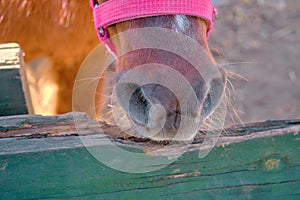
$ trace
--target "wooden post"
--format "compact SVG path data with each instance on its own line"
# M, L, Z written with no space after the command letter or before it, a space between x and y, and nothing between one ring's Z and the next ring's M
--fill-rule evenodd
M126 173L115 170L107 166L93 157L82 144L75 127L74 118L80 125L83 136L95 141L95 147L108 147L106 141L100 137L96 137L101 126L102 132L107 134L111 142L121 148L134 152L143 152L154 158L160 156L172 156L186 144L174 143L159 143L146 140L132 138L120 133L119 128L91 120L84 113L72 113L64 115L45 117L34 115L13 116L0 118L0 195L1 199L102 199L227 199L300 199L300 120L292 120L270 121L233 127L224 131L212 151L204 158L199 159L199 152L203 150L201 137L190 144L186 152L177 161L158 170L147 173ZM151 164L146 166L150 168L156 166ZM111 160L118 162L113 156ZM136 161L128 159L128 163Z
M21 114L33 113L32 105L28 87L25 69L25 64L23 58L24 54L22 50L18 44L14 43L9 43L7 44L0 44L0 116L14 115Z

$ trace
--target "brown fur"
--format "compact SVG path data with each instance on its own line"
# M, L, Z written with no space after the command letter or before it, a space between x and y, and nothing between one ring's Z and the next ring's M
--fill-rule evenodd
M51 114L63 113L71 111L71 102L73 83L78 69L82 61L95 46L99 43L93 26L92 13L88 1L66 0L57 0L53 1L43 0L2 0L0 3L0 43L13 42L19 43L26 53L25 60L28 62L34 59L47 56L53 63L50 70L46 71L39 75L45 76L44 79L54 83L58 86L57 94L53 95L53 98L47 103L49 107L55 106L54 113L44 113Z

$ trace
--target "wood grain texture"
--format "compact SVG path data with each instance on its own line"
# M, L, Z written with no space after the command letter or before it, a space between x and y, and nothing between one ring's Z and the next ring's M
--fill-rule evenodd
M168 199L300 199L300 135L299 120L270 121L233 127L225 132L219 139L215 147L206 157L199 159L199 153L202 149L201 144L201 138L190 145L188 151L173 163L159 170L148 173L136 174L120 172L108 167L93 157L81 143L76 131L73 117L81 119L86 129L84 137L94 138L99 123L89 119L84 113L70 113L65 115L46 117L32 115L4 117L0 118L0 171L0 199L151 199L155 198ZM133 139L116 133L117 128L100 123L102 129L115 144L132 151L141 150L145 152L150 156L167 155L167 150L161 151L162 147L168 146L171 155L181 144L154 143L150 141ZM96 145L107 145L104 140Z

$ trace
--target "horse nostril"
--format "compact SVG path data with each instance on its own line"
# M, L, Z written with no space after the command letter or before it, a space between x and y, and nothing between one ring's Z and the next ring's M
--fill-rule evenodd
M141 102L145 103L147 100L144 94L143 93L142 89L141 88L141 87L137 88L136 90L138 97L138 98Z
M117 93L118 101L127 113L127 116L135 123L141 126L150 128L159 126L163 122L167 121L166 128L173 129L177 127L180 122L180 118L178 117L180 114L180 106L178 100L173 92L167 88L163 86L156 84L147 84L140 86L136 84L128 83L118 84Z
M150 102L149 101L144 94L142 88L138 85L134 83L125 82L127 83L119 83L117 84L115 93L117 97L117 101L127 114L127 116L131 119L136 123L142 125L140 126L144 126L146 125L148 121L147 117L149 112L149 106Z
M221 78L215 78L211 80L208 92L206 97L203 103L201 112L201 116L202 116L205 118L209 116L215 109L218 105L221 100L222 100L224 92L225 84L223 79Z
M139 87L132 93L132 95L129 100L129 113L132 119L137 123L141 125L146 125L148 121L149 109L149 107L150 103L143 93L142 89L143 88Z
M202 116L208 116L210 112L211 114L212 110L212 106L211 99L211 95L208 93L202 107L202 111L200 112L202 112Z

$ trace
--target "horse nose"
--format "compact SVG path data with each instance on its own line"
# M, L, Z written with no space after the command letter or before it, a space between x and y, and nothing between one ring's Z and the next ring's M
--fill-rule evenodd
M117 103L122 107L126 114L127 118L130 122L132 127L138 135L157 140L166 140L170 139L181 140L186 138L190 138L196 133L196 129L200 123L213 113L220 101L223 95L225 83L225 74L221 68L220 73L212 74L210 72L208 78L204 79L199 73L185 73L183 77L187 81L185 83L179 79L168 77L168 73L158 73L154 66L147 67L145 73L138 74L133 72L134 77L120 75L122 78L117 79L115 94L117 98ZM156 81L139 81L144 77L156 75Z

